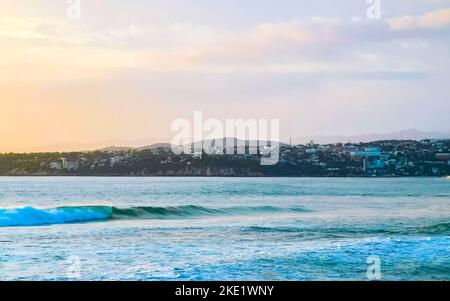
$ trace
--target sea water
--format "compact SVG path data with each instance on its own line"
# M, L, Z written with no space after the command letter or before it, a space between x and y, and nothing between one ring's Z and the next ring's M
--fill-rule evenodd
M88 178L66 177L18 178L2 177L0 181L0 280L450 280L450 180L445 178L158 178Z

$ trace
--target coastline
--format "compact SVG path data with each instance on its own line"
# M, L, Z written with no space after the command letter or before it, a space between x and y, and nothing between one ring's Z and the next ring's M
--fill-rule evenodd
M307 175L303 176L287 175L280 175L276 176L268 175L255 176L245 175L228 176L216 175L209 176L201 175L185 175L187 176L174 175L102 175L103 174L91 175L67 174L63 175L35 175L32 174L28 175L0 175L0 178L47 178L96 178L253 178L257 179L262 178L304 178L327 179L366 179L370 178L377 179L417 179L422 178L426 179L433 178L441 178L450 180L450 176L412 176L390 175L381 175L377 176L371 175L339 176L323 176Z
M378 141L361 144L345 144L321 145L316 144L281 146L277 154L278 158L273 165L261 165L262 154L239 153L236 149L232 154L228 154L223 150L211 155L206 152L174 154L170 148L160 147L138 150L101 150L90 152L7 154L0 154L0 175L7 176L67 176L132 177L304 177L357 178L380 177L392 178L405 177L446 177L450 175L450 140L397 141Z

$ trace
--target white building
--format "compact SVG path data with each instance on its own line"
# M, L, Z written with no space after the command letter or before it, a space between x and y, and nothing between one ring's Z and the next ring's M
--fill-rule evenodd
M65 158L61 158L62 165L62 169L73 170L77 170L79 167L79 162L74 160L70 160Z
M51 162L49 165L51 169L61 170L62 168L62 163L59 161L55 161L57 162Z
M113 166L114 166L120 163L124 158L123 156L114 156L110 158L110 165Z
M377 147L372 147L370 148L366 148L363 150L359 150L350 152L350 155L353 157L377 157L381 156L381 149Z

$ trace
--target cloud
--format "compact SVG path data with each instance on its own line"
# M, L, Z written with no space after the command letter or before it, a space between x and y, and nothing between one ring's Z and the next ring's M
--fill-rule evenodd
M141 68L153 71L186 70L217 72L271 68L297 56L304 51L316 52L312 48L316 49L334 43L333 29L334 22L323 19L315 19L309 22L295 20L275 23L261 23L238 30L216 29L203 25L177 22L164 25L130 25L124 28L102 30L93 30L80 24L58 19L32 18L5 18L0 21L0 43L5 45L0 63L9 69L17 72L0 75L0 79L17 75L21 78L70 78L82 76L85 68L85 74L103 74L118 68ZM304 66L308 69L321 63L301 60L294 63L298 66ZM33 66L33 72L25 72L19 71L27 66Z
M96 41L96 37L92 35L92 31L80 24L69 22L67 20L55 18L28 18L6 17L0 19L0 39L21 40L25 41L38 42L49 44L60 44L76 46L89 44Z
M435 27L446 23L447 10L440 10L417 17L403 17L392 19L387 22L351 21L345 19L316 17L274 22L261 22L236 28L181 22L172 22L161 24L130 22L127 26L100 28L84 23L71 22L61 19L13 18L0 20L0 43L5 45L0 62L9 71L0 76L0 80L17 77L21 79L32 78L64 79L113 76L117 69L141 69L153 72L178 71L189 71L219 73L246 72L295 72L308 73L327 72L348 74L362 73L405 72L404 65L415 66L414 61L407 60L414 54L397 57L395 46L389 45L393 40L410 39L413 35L419 42L423 32L399 32L400 28L411 28L415 26ZM416 68L409 68L407 72L421 72ZM30 68L29 72L22 71Z
M448 9L442 9L430 12L420 16L405 16L393 18L388 21L389 26L391 30L396 31L406 31L418 29L436 29L448 27L450 24L450 8Z
M66 1L44 1L58 6L52 9L35 1L17 0L6 4L25 8L28 13L21 13L2 3L0 11L0 137L11 147L49 144L70 138L79 141L95 141L112 138L136 139L169 136L170 123L174 118L189 117L193 109L203 109L208 116L217 118L242 117L281 118L287 136L293 133L314 133L390 131L394 128L421 127L425 129L448 129L449 61L450 45L448 4L424 4L427 0L393 1L388 10L393 19L369 20L365 17L367 7L364 0L357 6L350 0L337 5L332 1L305 1L283 0L273 9L273 1L198 1L188 6L180 6L178 1L92 1L84 3L82 20L71 22L65 18ZM415 16L404 17L411 10Z

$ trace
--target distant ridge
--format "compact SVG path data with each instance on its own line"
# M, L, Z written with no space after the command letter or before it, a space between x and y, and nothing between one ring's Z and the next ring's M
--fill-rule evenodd
M229 137L224 138L205 140L195 142L183 146L183 149L196 148L200 148L207 149L212 146L222 145L226 148L237 146L243 147L250 146L257 146L259 142L259 146L268 145L273 145L274 142L267 141L247 140L240 139ZM149 150L162 149L167 150L171 149L172 144L168 143L157 143L149 145L140 147L120 147L112 146L96 150L99 151L121 151L136 150L140 151L145 150ZM286 146L287 144L280 142L279 145L282 146Z
M375 134L357 135L348 136L342 135L325 135L305 136L297 138L292 138L292 144L306 144L312 141L318 144L352 143L362 143L390 140L414 140L418 141L426 139L450 139L450 133L435 132L427 132L411 129L405 130L383 134L373 133ZM257 141L255 140L244 140L231 137L222 138L199 141L191 143L191 147L195 147L199 148L203 146L206 147L213 145L219 145L222 143L227 146L234 146L235 141L239 146L248 145L256 145ZM147 146L137 147L117 147L105 148L111 150L127 150L131 149L140 150L155 149L159 148L168 149L171 147L171 143L156 143ZM281 141L279 146L286 146L289 144ZM268 145L268 141L260 141L260 144Z
M134 149L131 147L122 147L110 146L108 147L102 148L95 150L97 151L106 152L110 151L111 152L126 151Z
M153 144L140 147L133 147L125 146L123 147L111 146L95 150L98 151L121 151L136 150L140 151L145 150L152 150L161 148L164 149L169 149L171 148L171 144L169 143L157 143Z
M123 151L140 148L146 145L151 146L155 144L159 144L165 141L171 141L167 138L152 138L150 139L129 141L120 139L113 139L90 143L64 142L46 146L42 147L36 147L30 148L19 152L28 152L26 153L35 152L77 152L100 151Z
M171 148L171 144L169 143L156 143L154 144L145 146L136 148L135 149L140 151L143 150L150 150L159 149L163 149L167 150Z
M374 134L358 135L347 136L343 135L323 135L305 136L301 137L293 138L293 142L296 144L304 144L310 142L311 140L315 143L322 144L345 143L349 142L352 143L369 142L387 140L412 140L437 139L450 139L450 133L435 132L425 132L413 129L405 130L383 134L379 134L375 133Z
M73 152L104 151L116 151L141 150L163 148L170 148L171 143L166 143L171 138L153 138L150 139L134 141L120 140L107 140L96 143L61 143L43 147L35 147L22 151L14 151L7 148L3 151L10 152L24 152L28 153L37 152ZM450 133L438 132L436 131L428 132L411 129L400 131L382 134L377 133L362 135L314 135L308 136L292 137L292 144L306 144L312 141L318 144L352 143L369 142L388 140L413 140L436 139L450 139ZM233 142L234 138L224 138L228 146ZM212 140L204 140L203 143L208 144ZM287 141L283 141L280 145L287 145ZM241 143L244 140L237 140ZM223 139L214 139L217 141Z

